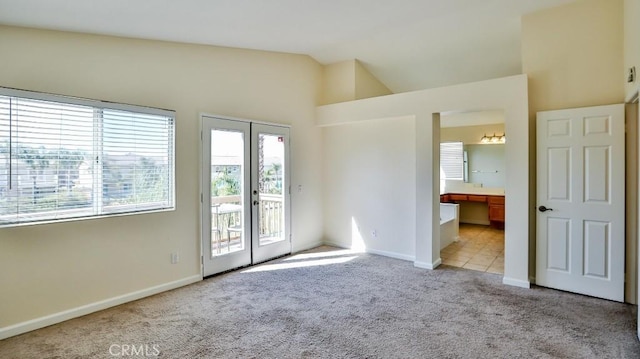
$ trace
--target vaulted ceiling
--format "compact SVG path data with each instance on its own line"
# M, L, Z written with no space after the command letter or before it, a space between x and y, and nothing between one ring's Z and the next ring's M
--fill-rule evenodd
M352 59L359 59L370 72L396 93L512 75L521 73L520 38L520 17L524 14L580 0L179 0L0 0L0 24L108 35L274 51L309 55L324 65Z

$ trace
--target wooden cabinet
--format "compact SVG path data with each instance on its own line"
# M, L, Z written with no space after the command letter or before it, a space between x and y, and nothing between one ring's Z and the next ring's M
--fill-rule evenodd
M487 203L488 207L488 214L490 225L501 228L504 227L505 217L505 196L483 195L456 193L448 193L440 195L440 202L443 203L467 201L468 202L476 202Z
M504 206L496 205L494 205L489 207L489 220L491 221L504 222L504 216L505 212L504 210Z
M465 194L449 194L449 200L452 201L464 201L468 200L468 196Z
M487 196L481 195L468 195L468 201L477 202L487 202Z
M493 224L504 225L505 219L504 196L490 196L486 199L488 199L489 221Z
M504 196L488 196L488 201L490 205L502 205L504 206L505 201Z

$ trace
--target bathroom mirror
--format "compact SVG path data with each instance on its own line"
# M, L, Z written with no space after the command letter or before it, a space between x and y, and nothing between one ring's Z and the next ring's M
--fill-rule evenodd
M487 145L481 144L470 144L464 146L465 160L464 166L466 174L464 182L471 183L481 183L483 187L502 188L505 186L505 144L499 144Z

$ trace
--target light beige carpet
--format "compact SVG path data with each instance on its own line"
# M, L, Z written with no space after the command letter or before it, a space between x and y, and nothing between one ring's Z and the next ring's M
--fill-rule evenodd
M149 357L178 358L640 358L640 346L636 334L634 306L537 287L529 290L501 285L501 276L444 266L432 271L414 268L412 263L373 255L353 255L327 246L300 256L286 257L248 270L241 270L210 278L196 284L15 337L0 341L0 358L113 358L114 352L122 357L123 345L130 346L126 353L145 354Z

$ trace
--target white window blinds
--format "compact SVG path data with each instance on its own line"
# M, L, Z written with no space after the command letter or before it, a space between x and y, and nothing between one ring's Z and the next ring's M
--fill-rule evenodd
M464 167L463 156L463 142L445 142L440 144L440 166L445 175L446 176L440 180L463 180Z
M109 214L119 214L174 209L174 113L170 111L7 89L0 88L0 226L101 216Z

